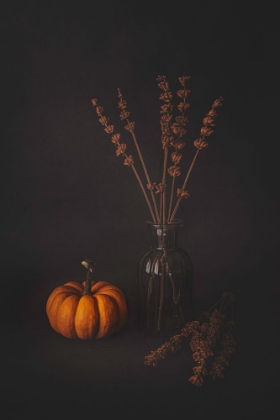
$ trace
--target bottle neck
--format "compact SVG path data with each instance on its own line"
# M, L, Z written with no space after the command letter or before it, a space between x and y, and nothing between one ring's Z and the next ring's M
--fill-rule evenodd
M152 231L152 245L154 248L161 249L176 248L178 245L178 234L179 228L183 226L182 220L172 222L171 224L155 224L151 222L148 222Z

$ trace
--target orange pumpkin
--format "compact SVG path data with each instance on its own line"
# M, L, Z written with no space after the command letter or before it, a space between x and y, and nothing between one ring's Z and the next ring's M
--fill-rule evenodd
M116 286L106 281L97 281L92 280L92 274L94 270L95 264L87 260L81 263L88 269L86 281L81 283L74 281L70 281L54 289L47 300L46 307L46 311L49 322L52 328L58 333L67 338L74 339L78 338L83 340L104 338L118 331L125 325L128 314L128 310L126 300L123 292Z

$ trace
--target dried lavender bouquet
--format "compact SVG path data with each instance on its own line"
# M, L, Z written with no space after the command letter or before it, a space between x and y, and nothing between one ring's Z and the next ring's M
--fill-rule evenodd
M181 170L180 163L183 156L181 152L185 145L184 139L187 131L186 128L188 121L187 111L191 105L187 101L190 91L187 84L191 76L183 76L179 77L180 88L177 92L178 102L176 116L174 112L173 97L166 76L160 74L157 78L158 86L161 91L159 98L163 103L160 108L160 117L161 139L163 154L163 161L162 176L160 182L153 182L150 178L135 132L135 122L130 120L130 113L127 108L127 101L124 99L120 89L118 89L118 107L120 111L120 119L125 122L125 128L131 135L139 157L146 180L144 184L135 163L133 156L127 153L127 143L121 141L121 134L116 131L115 125L109 123L109 117L104 116L104 108L98 104L97 98L91 100L93 106L94 106L100 122L104 128L105 132L111 136L111 140L116 148L116 157L123 156L123 164L131 168L140 186L149 209L150 215L154 223L164 224L173 222L182 199L186 199L190 197L190 193L186 188L192 169L200 151L208 146L208 137L213 133L215 125L215 120L217 116L217 108L221 106L223 99L221 96L214 101L210 109L202 120L202 126L198 138L193 141L194 146L196 150L192 159L191 163L182 183L178 186L178 180L181 175ZM171 177L170 187L169 191L167 191L167 176Z

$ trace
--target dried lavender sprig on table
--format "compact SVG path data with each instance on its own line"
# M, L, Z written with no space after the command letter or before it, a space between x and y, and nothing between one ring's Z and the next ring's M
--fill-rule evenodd
M152 351L145 358L144 364L156 367L160 359L164 359L168 353L177 353L181 348L181 344L184 339L189 341L193 359L196 363L193 369L193 375L188 379L194 386L202 386L207 375L213 379L225 377L225 372L229 365L229 361L233 356L237 347L237 343L234 337L234 333L235 323L233 319L233 307L235 299L234 294L226 291L217 302L209 309L205 312L201 313L198 319L190 321L182 329L180 334L176 334L156 350Z

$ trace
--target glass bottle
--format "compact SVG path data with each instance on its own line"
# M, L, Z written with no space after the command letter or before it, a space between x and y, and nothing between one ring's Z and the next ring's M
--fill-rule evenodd
M193 265L189 256L186 251L178 246L178 231L183 225L182 220L175 220L171 223L167 224L159 224L149 221L147 223L151 229L152 239L152 245L149 250L143 253L139 261L137 271L137 323L140 330L152 333L158 335L166 335L178 332L190 319L192 312L192 295Z

